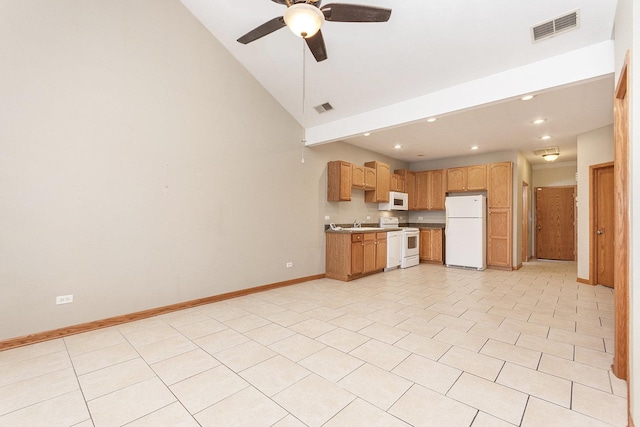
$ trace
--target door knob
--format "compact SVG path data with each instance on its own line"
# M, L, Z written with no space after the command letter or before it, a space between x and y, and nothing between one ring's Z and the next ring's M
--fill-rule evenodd
M601 235L605 232L602 230L597 230L596 234L599 235Z

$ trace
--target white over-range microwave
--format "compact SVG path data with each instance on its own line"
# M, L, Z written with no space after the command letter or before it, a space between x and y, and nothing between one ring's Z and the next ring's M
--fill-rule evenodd
M403 210L408 210L408 194L401 192L394 192L392 190L389 194L389 202L380 203L378 208L380 211Z

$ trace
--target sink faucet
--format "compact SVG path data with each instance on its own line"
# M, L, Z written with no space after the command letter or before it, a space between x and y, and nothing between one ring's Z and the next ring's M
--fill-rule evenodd
M356 220L358 219L355 219L353 225L354 228L359 228L361 227L361 223Z

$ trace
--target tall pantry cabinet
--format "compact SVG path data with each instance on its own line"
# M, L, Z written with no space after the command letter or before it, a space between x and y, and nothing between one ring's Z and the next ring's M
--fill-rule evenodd
M512 191L512 163L510 162L488 164L487 179L488 217L487 234L487 265L493 267L512 268L512 206L513 202Z

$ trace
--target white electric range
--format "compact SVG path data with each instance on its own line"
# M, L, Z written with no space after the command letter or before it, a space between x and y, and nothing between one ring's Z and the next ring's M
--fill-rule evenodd
M419 229L412 227L399 227L399 217L381 217L379 225L382 228L400 228L400 239L401 243L400 254L400 268L406 268L411 267L419 264ZM388 243L387 246L387 270L395 267L399 264L394 264L394 260L397 259L397 252L396 245L389 243L389 239L394 239L394 236L390 236L391 232L387 236Z

